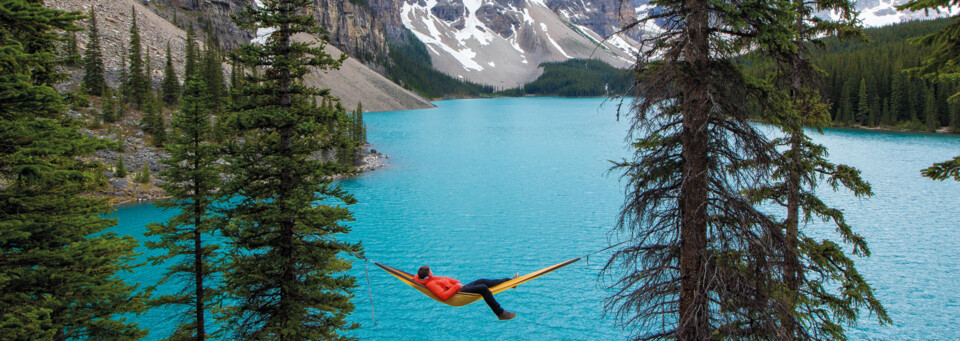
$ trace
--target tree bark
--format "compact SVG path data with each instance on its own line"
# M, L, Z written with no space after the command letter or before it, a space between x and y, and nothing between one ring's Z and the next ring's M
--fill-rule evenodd
M680 196L681 225L680 234L680 270L681 278L679 315L677 334L678 340L704 340L710 336L709 323L710 317L705 284L705 259L706 246L708 185L707 122L709 115L709 89L704 79L710 75L709 64L710 56L708 36L708 20L707 3L703 0L689 0L684 4L689 9L685 30L688 39L683 51L684 61L688 64L689 70L682 82L683 95L682 110L683 118L682 137L683 177Z

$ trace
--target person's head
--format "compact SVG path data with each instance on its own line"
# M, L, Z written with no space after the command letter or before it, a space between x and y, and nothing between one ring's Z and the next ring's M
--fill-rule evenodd
M419 268L418 273L418 278L422 280L427 278L432 274L430 269L429 266L424 265Z

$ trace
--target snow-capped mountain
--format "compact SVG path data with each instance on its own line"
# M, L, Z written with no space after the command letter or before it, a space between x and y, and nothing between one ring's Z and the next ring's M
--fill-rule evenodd
M603 39L619 27L616 21L621 12L620 7L597 7L597 3L617 4L615 0L406 0L400 7L402 23L420 40L425 44L437 69L450 75L474 82L505 88L515 87L536 79L543 72L538 66L544 62L564 61L573 58L598 59L618 67L627 67L635 61L636 41L625 35ZM628 8L626 13L633 13L633 8Z

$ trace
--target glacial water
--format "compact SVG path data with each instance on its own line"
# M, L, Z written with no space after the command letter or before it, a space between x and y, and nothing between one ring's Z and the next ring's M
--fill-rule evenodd
M388 167L341 182L360 202L351 207L356 219L349 241L362 241L369 258L413 273L422 264L430 264L437 275L454 277L466 282L481 277L496 278L534 270L606 247L624 195L616 174L608 174L609 162L630 155L624 140L627 123L615 119L616 104L597 99L520 98L440 101L437 109L366 114L369 139L377 150L390 155ZM960 182L937 182L920 177L919 169L960 154L960 136L841 130L830 130L815 139L830 148L832 161L857 166L873 187L874 197L857 200L847 193L820 192L827 202L844 210L849 223L868 239L873 257L858 260L858 266L887 308L895 323L881 327L868 315L847 334L853 339L890 340L958 340L960 308L960 213ZM356 261L350 274L358 278L351 320L362 326L348 333L364 340L508 340L623 340L630 332L619 328L612 315L604 313L605 283L598 274L610 252L604 252L496 296L505 309L520 314L514 321L498 321L482 301L458 309L435 302L368 263L370 283L368 287L363 261ZM172 214L145 204L118 207L115 231L142 239L145 223L164 220ZM148 339L165 338L176 324L175 311L155 309L134 319L150 331ZM149 265L123 277L146 286L154 284L164 270ZM814 235L835 238L830 226L814 222L807 230Z

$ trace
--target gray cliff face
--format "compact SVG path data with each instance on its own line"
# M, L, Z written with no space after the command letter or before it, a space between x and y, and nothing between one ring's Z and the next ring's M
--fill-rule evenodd
M440 0L430 11L439 18L449 22L463 21L463 17L465 14L465 6L461 0Z
M406 44L409 38L400 16L400 11L403 0L360 0L365 2L373 11L379 21L382 25L389 43L398 44Z
M362 0L349 1L339 0L315 0L317 11L315 15L320 25L325 27L330 38L330 43L346 53L368 64L378 56L386 55L388 38L384 29L384 25L378 18L377 13Z
M628 2L622 3L618 0L547 0L547 6L563 18L574 24L587 27L602 36L607 37L619 31L622 26L635 20L636 16L635 10L632 2Z
M487 4L480 7L476 12L478 19L486 25L490 29L504 38L510 38L514 33L516 29L519 29L522 18L515 12L506 10L502 5Z

